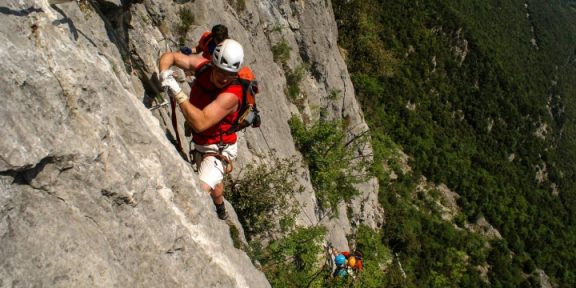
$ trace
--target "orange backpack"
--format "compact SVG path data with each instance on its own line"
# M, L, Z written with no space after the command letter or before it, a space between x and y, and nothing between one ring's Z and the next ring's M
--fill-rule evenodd
M258 83L253 73L250 68L245 66L238 71L238 81L242 87L242 103L239 109L239 116L233 126L225 133L232 133L243 129L250 126L254 128L260 127L261 119L256 104L256 96L259 92L259 88Z

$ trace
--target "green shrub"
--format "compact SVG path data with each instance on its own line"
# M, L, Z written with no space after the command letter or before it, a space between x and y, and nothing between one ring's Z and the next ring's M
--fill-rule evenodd
M330 90L327 98L330 100L339 100L341 96L342 92L341 90L337 89L333 89L331 90Z
M275 62L280 64L283 66L285 66L290 57L291 48L286 40L284 40L272 46L272 48L273 58Z
M305 69L303 65L293 70L286 68L285 76L286 74L287 89L286 93L288 97L288 98L291 102L295 102L300 93L300 86L299 86L303 78Z
M183 46L185 44L186 40L187 34L189 31L191 26L194 22L195 18L190 9L185 7L181 7L178 12L180 20L175 29L178 40L179 45Z
M322 208L334 209L340 201L347 201L359 193L353 185L366 181L372 173L367 169L372 165L371 155L358 154L358 151L363 151L369 140L367 132L357 135L349 135L342 122L337 120L333 121L321 120L312 126L308 128L294 115L288 122L297 147L303 155L305 159L311 174L311 181Z
M312 227L308 228L298 228L289 234L284 238L272 241L266 248L262 248L259 244L254 244L251 257L262 265L262 270L273 287L325 287L325 279L329 276L330 270L323 265L325 259L317 257L324 252L321 244L326 232L324 227Z
M353 277L348 277L344 279L336 279L331 277L334 267L328 264L330 256L321 244L326 232L324 227L298 228L290 233L284 238L272 241L265 249L258 243L254 243L251 257L262 265L262 269L273 287L343 287L350 288L355 287L369 288L392 287L392 285L383 286L384 283L392 283L387 281L385 271L392 260L390 252L381 241L381 233L366 226L360 226L356 235L358 247L362 249L363 257L363 269Z
M226 198L230 201L238 215L240 221L244 228L248 241L262 232L271 232L281 229L291 228L295 212L294 208L290 205L295 194L300 192L304 189L296 182L297 170L296 159L279 159L270 153L268 164L251 163L242 168L236 177L229 177L225 178Z

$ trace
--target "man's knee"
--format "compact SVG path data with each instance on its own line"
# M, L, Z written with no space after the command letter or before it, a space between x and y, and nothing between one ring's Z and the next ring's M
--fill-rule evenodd
M209 193L212 193L213 191L212 187L208 184L202 181L201 180L201 185L200 185L202 190Z
M224 186L222 182L216 184L212 192L212 194L215 198L216 197L223 195L224 190Z

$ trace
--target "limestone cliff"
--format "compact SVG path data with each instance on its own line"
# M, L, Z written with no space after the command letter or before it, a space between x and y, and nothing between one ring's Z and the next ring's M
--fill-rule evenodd
M351 82L336 42L337 32L329 1L127 1L83 0L52 4L47 1L11 1L0 3L0 53L2 57L0 84L3 88L0 118L3 124L0 140L0 287L24 286L79 287L269 287L264 275L253 266L245 253L234 248L227 225L217 219L209 196L197 189L198 179L188 163L181 158L169 140L174 134L169 122L170 110L165 107L152 111L148 109L160 94L157 81L157 58L162 52L175 49L176 27L181 20L178 11L184 6L192 11L194 19L185 37L191 45L214 24L221 23L229 27L231 37L244 44L247 64L254 69L261 85L262 95L258 100L264 122L261 129L250 129L241 135L239 166L273 149L281 157L298 157L287 122L292 113L312 120L320 118L316 106L327 107L331 118L347 118L356 134L367 129L355 98ZM354 228L346 216L346 204L351 207L353 223L363 222L375 228L382 223L382 212L377 203L377 182L373 180L359 187L363 194L351 203L343 204L339 219L323 219L321 224L329 228L329 239L341 248L347 245L345 235ZM286 81L282 67L273 61L271 46L285 39L292 49L288 67L307 65L299 108L287 100L285 94ZM319 225L320 217L307 172L303 171L302 182L307 190L299 196L301 212L298 221L301 225ZM328 96L334 90L343 96L335 100Z

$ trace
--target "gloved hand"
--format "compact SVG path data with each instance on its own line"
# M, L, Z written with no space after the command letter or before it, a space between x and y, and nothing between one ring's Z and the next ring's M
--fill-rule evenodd
M174 77L171 69L166 70L161 72L160 77L162 82L161 83L163 89L167 89L168 94L176 100L178 104L180 104L188 100L189 98L182 90L182 89Z
M178 83L172 75L166 77L161 83L163 89L168 89L169 95L170 93L172 97L173 96L179 93L182 89Z
M160 80L161 82L165 80L170 77L173 77L173 71L171 69L167 69L163 71L161 71L160 76Z

